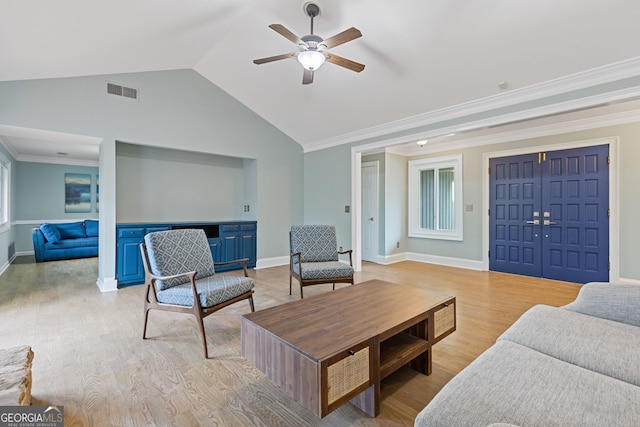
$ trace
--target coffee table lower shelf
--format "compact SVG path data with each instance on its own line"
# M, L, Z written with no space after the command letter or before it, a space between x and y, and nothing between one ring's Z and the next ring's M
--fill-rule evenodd
M380 343L380 362L379 366L380 376L380 381L401 367L428 351L430 346L428 341L409 334L410 333L402 332Z

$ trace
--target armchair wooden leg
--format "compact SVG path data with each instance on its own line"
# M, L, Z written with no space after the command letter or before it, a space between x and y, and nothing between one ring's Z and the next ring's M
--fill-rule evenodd
M292 277L290 274L290 295L292 295Z
M144 317L143 334L142 338L145 339L146 339L146 332L148 320L148 316L149 314L150 308L149 308L145 306L144 312L145 311Z
M205 332L204 328L203 319L200 315L196 315L196 316L199 326L201 334L203 346L204 346L204 353L205 359L208 359L208 351Z
M300 284L300 294L302 300L303 298L303 286L301 282Z
M335 290L335 283L333 283L333 290Z
M253 298L251 295L248 299L249 301L251 312L255 312L255 310Z

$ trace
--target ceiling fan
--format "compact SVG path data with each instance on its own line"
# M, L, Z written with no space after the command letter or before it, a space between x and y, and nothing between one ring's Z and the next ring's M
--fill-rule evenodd
M271 24L269 27L297 45L299 51L270 57L253 60L254 64L261 64L295 57L304 68L303 79L302 84L309 84L313 82L314 72L326 61L340 66L356 72L361 72L365 67L364 65L336 55L327 50L353 40L362 36L361 32L357 29L353 27L331 37L324 39L313 33L313 26L314 18L318 16L320 12L319 7L313 3L309 3L305 5L305 12L311 18L310 30L310 34L302 37L299 37L280 24Z

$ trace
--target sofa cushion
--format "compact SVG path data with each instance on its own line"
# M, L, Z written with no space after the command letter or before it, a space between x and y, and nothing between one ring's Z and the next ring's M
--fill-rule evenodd
M222 303L236 297L249 291L254 287L253 279L242 276L227 276L218 274L196 280L196 286L201 307L206 308ZM189 306L193 305L193 295L191 283L188 282L157 292L158 301L162 303Z
M640 352L640 328L551 306L537 305L526 312L508 329L497 340L507 340L520 344L564 361L635 385L640 387L640 364L637 357Z
M85 229L86 237L98 237L99 235L99 222L96 220L85 220L84 225L85 225Z
M415 418L415 426L449 427L486 426L496 422L525 426L607 426L616 425L633 426L640 425L640 411L637 406L640 401L640 387L579 367L509 341L501 340L492 346L445 385L429 404Z
M39 227L48 242L55 243L59 241L61 237L61 235L58 229L55 225L48 223L43 223Z
M49 242L45 243L45 249L49 250L64 249L71 249L73 248L98 246L99 242L97 237L84 237L86 238L68 239L63 239L55 243Z
M65 223L55 225L60 233L61 239L68 239L83 238L87 237L85 232L84 223L82 222L76 222L72 223Z

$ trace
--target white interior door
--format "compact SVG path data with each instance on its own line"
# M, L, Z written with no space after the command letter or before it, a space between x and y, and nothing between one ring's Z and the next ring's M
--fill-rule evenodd
M378 161L362 163L361 171L362 175L362 216L361 220L362 228L362 260L374 262L377 262L378 250L378 193L379 189L378 176Z

